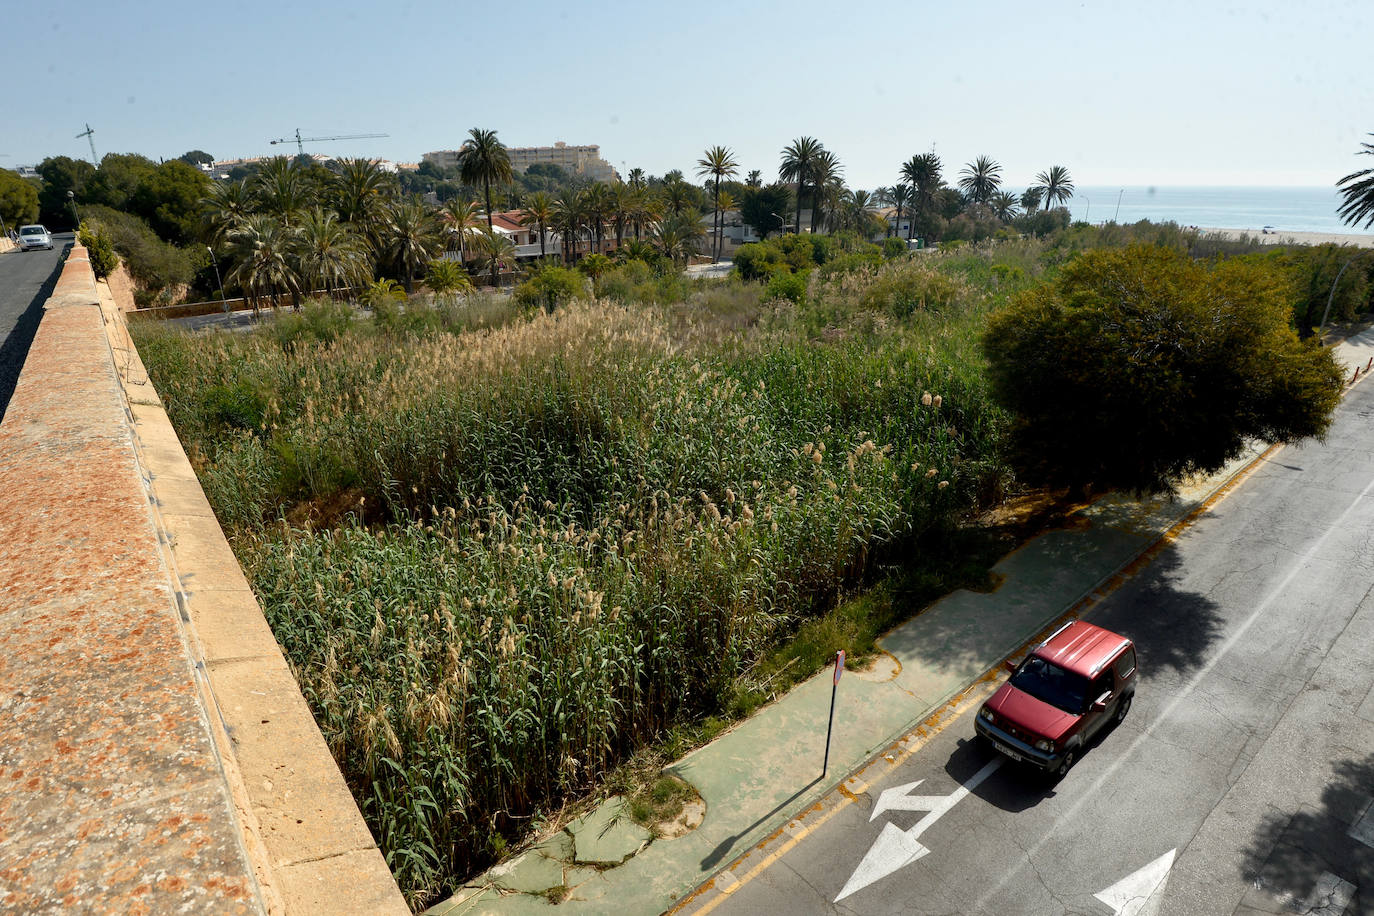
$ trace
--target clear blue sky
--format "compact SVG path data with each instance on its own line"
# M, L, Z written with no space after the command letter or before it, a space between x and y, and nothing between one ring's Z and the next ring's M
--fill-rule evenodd
M90 156L86 140L74 137L90 122L98 152L137 152L169 159L196 147L221 158L291 151L266 142L301 128L306 135L385 132L387 139L318 144L314 151L415 161L426 150L457 147L471 126L494 129L509 146L596 142L615 167L691 171L706 146L733 147L742 166L775 178L780 148L799 135L814 135L840 156L852 188L892 183L902 160L935 147L950 178L971 158L984 153L1001 162L1008 187L1023 186L1049 165L1065 164L1078 185L1327 185L1374 160L1354 155L1374 127L1374 83L1367 68L1374 2L1000 2L805 2L741 4L391 2L308 4L282 0L221 3L109 0L101 3L7 2L0 42L7 78L0 133L0 166L34 164L46 155Z

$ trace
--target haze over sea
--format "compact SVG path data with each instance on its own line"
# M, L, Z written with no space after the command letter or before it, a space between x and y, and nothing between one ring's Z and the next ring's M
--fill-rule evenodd
M1095 224L1114 218L1117 223L1131 223L1144 219L1154 222L1172 221L1185 226L1259 230L1268 225L1279 231L1368 234L1359 227L1344 224L1337 215L1339 200L1335 187L1127 187L1078 187L1070 204L1073 218Z

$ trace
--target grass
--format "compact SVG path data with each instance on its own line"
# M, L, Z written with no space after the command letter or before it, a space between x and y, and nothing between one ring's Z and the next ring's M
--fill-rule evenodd
M970 510L1001 495L1010 479L995 450L1003 418L986 396L977 341L982 317L1002 293L952 256L944 266L902 261L814 282L805 307L761 300L757 284L687 285L678 300L659 305L577 303L526 319L459 321L441 308L377 322L316 308L277 330L189 339L145 324L135 329L140 349L323 732L409 901L423 907L502 855L569 800L617 784L655 787L661 766L827 663L838 647L861 659L881 633L948 589L986 584L990 552L959 524ZM932 292L930 296L871 295L873 287Z

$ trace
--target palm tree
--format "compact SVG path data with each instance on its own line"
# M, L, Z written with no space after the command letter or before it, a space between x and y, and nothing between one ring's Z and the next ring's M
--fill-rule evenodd
M1074 186L1068 171L1065 167L1056 165L1051 167L1048 171L1043 171L1036 176L1036 184L1031 186L1031 190L1039 191L1046 209L1050 209L1056 202L1062 204L1073 198Z
M958 186L976 203L986 203L999 188L1001 181L1000 174L1001 166L989 157L980 155L974 162L970 163L961 171Z
M329 199L342 222L352 224L361 231L365 231L384 217L388 197L394 196L395 180L379 167L376 160L353 158L340 161L338 171L329 190Z
M797 185L797 194L795 224L796 231L800 232L800 217L801 205L806 183L812 176L812 171L818 157L823 150L822 144L814 138L804 136L795 140L781 151L782 160L779 170L779 178L784 181L795 181ZM813 213L813 230L815 222Z
M713 216L713 262L718 262L721 242L722 223L720 201L720 184L725 177L732 177L738 174L738 163L734 156L733 151L720 145L706 149L703 158L698 160L697 176L711 179L713 186L714 209Z
M585 222L581 196L578 192L569 187L565 187L554 201L552 226L561 235L564 265L571 264L577 254L577 239L583 228Z
M913 200L915 192L912 186L908 184L896 184L886 193L889 204L895 208L895 222L891 230L888 234L893 235L897 233L904 214Z
M990 198L988 204L997 218L1005 222L1009 222L1020 214L1017 209L1018 199L1015 194L1005 191L997 191Z
M253 214L227 236L235 262L227 276L227 282L241 286L249 300L256 317L260 311L260 299L270 295L275 309L277 294L282 291L290 293L294 304L298 304L301 284L293 259L294 232L277 219L267 214Z
M762 188L761 171L755 169L748 172L745 181L746 186L752 188Z
M917 218L924 215L934 201L934 196L943 184L942 175L942 162L934 152L913 156L901 169L902 178L912 187L912 206L913 214L908 231L908 242L914 237L914 227Z
M675 216L683 214L691 205L692 189L680 176L670 176L665 182L663 189L663 198L664 208L666 212Z
M642 168L636 167L629 171L627 179L627 184L634 189L643 189L646 185L646 179L645 174Z
M687 214L680 213L666 219L659 223L655 232L655 242L663 254L672 259L675 264L681 267L695 254L699 251L700 242L705 233L700 221Z
M465 295L472 291L473 285L468 274L459 264L448 258L437 258L430 263L426 276L426 284L436 297L443 299Z
M453 243L457 243L460 262L466 263L466 243L473 233L473 227L481 212L481 208L476 200L465 200L459 196L449 200L439 211L438 220L447 233L448 247L451 251Z
M208 241L215 246L223 245L230 233L239 228L255 209L253 193L246 181L215 183L201 202Z
M339 221L335 213L316 206L304 216L296 236L298 273L309 290L323 287L328 295L332 296L336 288L358 287L371 278L371 264L365 243L345 224Z
M276 157L265 163L254 178L254 190L262 211L277 218L284 226L291 227L307 204L308 196L304 171L297 163L284 157Z
M395 265L401 270L407 295L413 292L414 278L440 250L439 228L433 214L418 196L413 196L398 202L391 208L389 232L390 238L389 253Z
M459 154L460 181L474 186L480 183L484 191L488 229L492 231L492 203L491 184L510 183L513 179L513 172L506 147L497 139L495 131L471 128L469 141L465 142Z
M813 232L825 222L825 212L833 213L839 206L845 190L842 179L842 168L836 155L827 150L821 150L814 160L811 173L813 202L812 227Z
M499 276L502 269L508 265L513 269L515 262L515 246L508 237L491 229L478 232L474 240L474 247L479 256L479 261L490 269L493 288L499 288Z
M596 182L586 188L582 193L583 215L592 231L595 245L595 253L601 253L604 236L604 226L606 219L614 212L609 186L601 182Z
M1340 179L1337 184L1342 203L1337 212L1345 223L1356 226L1363 219L1365 229L1374 224L1374 169L1364 169L1352 173ZM1355 154L1374 155L1374 144L1362 143L1362 149Z
M1042 190L1032 187L1026 190L1021 196L1020 200L1020 204L1023 210L1029 213L1036 211L1040 205L1042 197Z
M540 243L541 261L546 258L546 240L547 228L552 221L554 212L554 200L547 192L538 191L528 197L524 203L521 223L525 226L536 226L539 234Z
M628 186L621 183L608 185L608 215L614 226L617 250L624 242L625 231L630 221L631 198L634 191Z

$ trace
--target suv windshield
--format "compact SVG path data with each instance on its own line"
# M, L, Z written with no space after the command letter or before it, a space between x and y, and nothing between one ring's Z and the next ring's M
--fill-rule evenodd
M1089 682L1083 677L1052 664L1036 656L1031 656L1010 679L1011 686L1066 712L1078 715L1083 713Z

